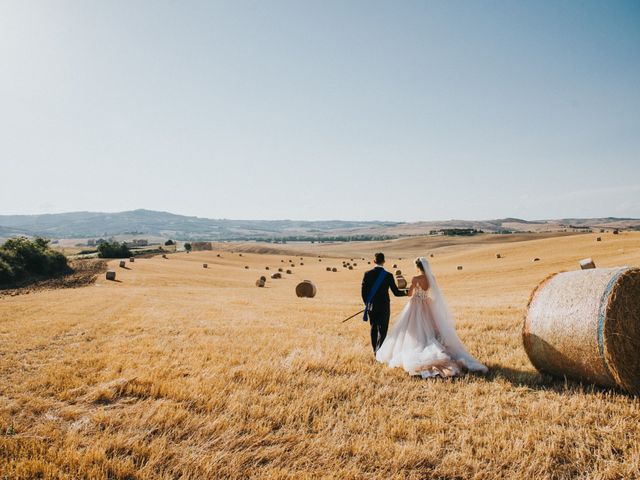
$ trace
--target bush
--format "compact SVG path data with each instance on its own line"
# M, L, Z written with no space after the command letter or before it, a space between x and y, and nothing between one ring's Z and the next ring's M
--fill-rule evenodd
M185 250L189 252L190 251L192 250L192 246L191 243L188 242L184 244L184 246Z
M49 248L49 240L38 237L33 240L22 237L7 240L0 248L0 284L6 284L20 280L30 275L45 276L53 276L70 270L65 255Z
M131 256L131 252L124 242L123 243L115 242L105 242L98 245L99 258L126 258Z
M172 240L171 239L167 240L164 244L166 246L170 246L175 245L175 242Z

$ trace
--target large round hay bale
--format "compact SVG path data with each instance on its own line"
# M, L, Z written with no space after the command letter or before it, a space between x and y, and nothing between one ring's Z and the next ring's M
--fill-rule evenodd
M502 257L500 253L496 253L495 255L497 259L503 258Z
M203 264L203 268L208 268L208 264L204 263Z
M271 267L267 266L266 265L265 270L270 270L270 268Z
M131 262L134 262L135 260L135 259L133 256L129 258L130 263Z
M536 262L540 261L540 258L536 257L532 259L532 262Z
M619 230L618 229L614 229L612 233L615 235L619 234Z
M247 265L244 266L245 269L249 269L249 266Z
M336 272L338 271L337 268L336 269L335 267L330 270L335 273Z
M167 258L166 254L162 254L162 258L167 259Z
M524 323L523 332L524 347L532 363L538 370L557 376L589 381L602 386L617 386L631 393L640 393L640 269L625 267L582 270L560 273L545 280L535 289L531 297Z
M126 264L127 263L123 260L122 259L119 263L119 267L121 268L125 268Z
M256 286L261 288L265 286L266 280L266 279L261 278L257 280L256 281Z
M282 274L280 273L273 273L271 276L272 279L280 279L282 278Z
M317 292L317 289L314 283L309 280L305 280L297 285L295 290L298 297L309 298L314 298Z
M288 269L286 271L287 274L292 274L292 270Z
M435 256L432 252L430 255L430 258L434 258Z
M332 270L331 267L326 267L326 271L330 271L329 272Z
M595 262L591 259L593 258L587 258L579 261L579 264L582 270L591 269L595 269L596 267Z
M463 270L463 266L459 265L458 267L457 265L457 270Z
M264 276L261 276L260 279L261 281L262 279L265 283L267 280L268 279Z
M395 273L396 277L401 276L402 276L402 274L401 270L396 270Z
M349 270L353 270L353 266L349 265L348 268Z
M356 267L357 265L357 263L353 263L353 266Z
M284 271L283 268L278 268L278 272L283 272Z
M301 262L300 265L301 266L303 266L305 264Z
M106 279L109 280L114 281L116 278L116 272L114 271L107 271L106 274Z
M397 268L398 267L397 264L393 264L392 268Z
M406 289L407 287L407 283L406 279L402 276L401 275L396 278L397 287L400 289Z
M602 238L601 237L597 237L596 240L597 242L601 242L602 240Z

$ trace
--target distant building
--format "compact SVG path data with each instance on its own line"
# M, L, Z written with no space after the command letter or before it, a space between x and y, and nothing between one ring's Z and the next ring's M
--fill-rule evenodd
M148 246L148 240L146 239L133 239L133 240L126 242L125 243L127 247L143 247Z
M193 251L212 250L212 246L211 242L191 242L192 248Z

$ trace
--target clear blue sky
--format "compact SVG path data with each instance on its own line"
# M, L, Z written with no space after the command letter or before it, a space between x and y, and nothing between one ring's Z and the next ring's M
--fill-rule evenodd
M146 208L216 218L273 219L382 219L407 221L454 218L481 219L514 216L530 219L578 216L640 216L640 1L270 1L58 1L2 0L0 10L0 213L44 213L81 210L112 211Z

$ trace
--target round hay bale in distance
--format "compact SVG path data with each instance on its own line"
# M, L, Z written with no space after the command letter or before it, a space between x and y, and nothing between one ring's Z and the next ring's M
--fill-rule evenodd
M259 276L261 277L259 278L265 282L267 281L267 278L264 276Z
M523 341L525 350L532 363L538 370L557 376L583 380L607 387L616 386L630 393L640 394L640 295L640 268L619 267L615 268L579 270L557 274L546 279L532 293L523 327Z
M267 266L266 265L265 270L270 270L270 268L271 267Z
M298 284L295 289L297 296L301 298L312 298L316 296L317 290L316 285L312 281L308 280L304 280L304 281Z
M353 266L349 265L348 268L349 270L353 270Z
M121 268L125 268L126 264L127 263L123 260L122 259L119 263L119 267Z
M272 279L280 279L282 278L282 274L280 273L273 273L271 276Z
M602 240L602 238L601 237L597 237L596 240L597 242L601 242Z
M595 263L592 258L587 258L579 261L579 264L582 270L591 269L595 269L596 267Z
M398 267L397 264L393 264L392 268L397 268Z
M402 276L402 274L401 270L396 270L395 273L396 277Z
M463 266L459 265L458 267L457 265L457 270L463 270Z
M338 271L337 268L336 269L335 267L330 270L335 273L336 272Z
M116 272L114 271L107 271L106 274L106 279L109 280L114 281L116 278Z
M135 256L134 258L133 256L129 258L129 261L133 263L135 260Z
M249 269L249 266L247 265L244 266L245 269Z
M536 257L532 259L532 262L536 262L540 261L540 258Z
M288 274L292 274L292 270L288 270L290 269L286 270L287 275Z
M500 253L496 253L495 255L497 259L503 258L502 257Z
M278 272L283 272L283 268L278 268Z
M267 279L263 280L261 277L260 279L256 280L256 286L261 288L265 286L266 280Z
M326 271L330 271L329 272L332 270L331 267L326 267Z
M396 278L397 287L402 290L407 288L407 283L406 279L402 276L401 275Z
M202 267L206 269L207 267L208 269L208 264L204 263L203 263Z

